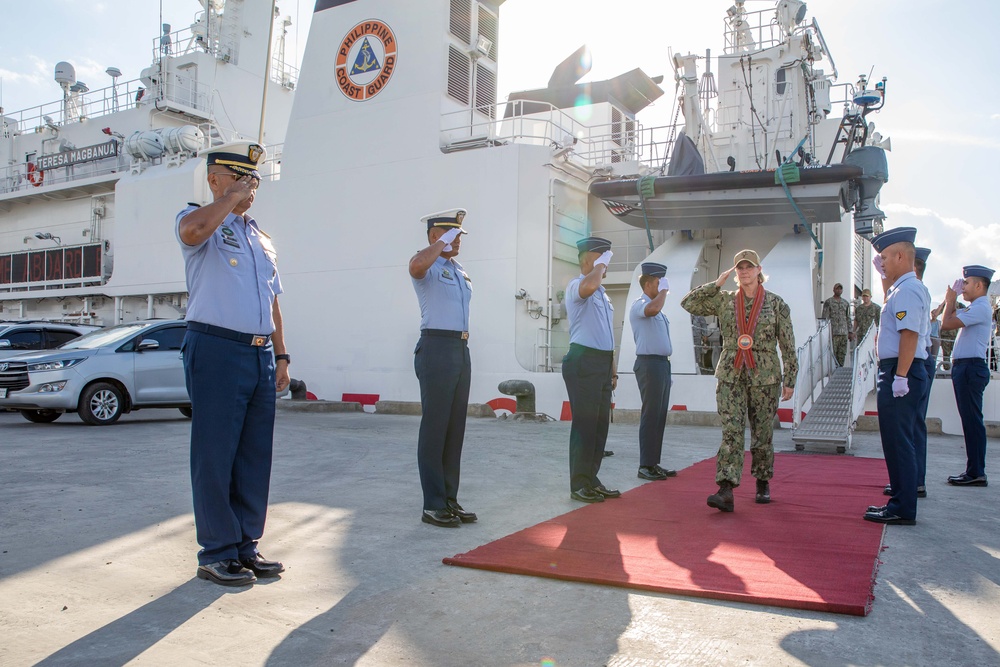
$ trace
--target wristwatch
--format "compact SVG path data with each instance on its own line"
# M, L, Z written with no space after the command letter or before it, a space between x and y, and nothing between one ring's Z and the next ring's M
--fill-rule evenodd
M290 364L290 355L288 354L279 354L275 355L275 362L283 360L287 362L286 363Z

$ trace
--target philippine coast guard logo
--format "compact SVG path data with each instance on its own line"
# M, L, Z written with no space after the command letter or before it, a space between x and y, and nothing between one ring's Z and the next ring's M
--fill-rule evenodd
M397 46L394 34L390 27L379 20L371 19L358 24L348 32L338 49L335 70L338 85L345 96L356 101L365 101L377 95L388 83L395 69L397 53Z

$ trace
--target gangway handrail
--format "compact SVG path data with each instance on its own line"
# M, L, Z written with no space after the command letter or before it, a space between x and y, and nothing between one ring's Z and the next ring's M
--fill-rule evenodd
M817 331L811 336L797 349L798 373L791 401L793 414L793 428L798 428L801 422L802 408L818 399L826 380L831 377L836 366L833 356L832 341L828 320L820 320Z
M877 376L877 358L875 346L875 336L878 329L872 324L852 352L852 365L853 371L851 389L852 398L849 424L852 431L863 409L868 394L874 389Z

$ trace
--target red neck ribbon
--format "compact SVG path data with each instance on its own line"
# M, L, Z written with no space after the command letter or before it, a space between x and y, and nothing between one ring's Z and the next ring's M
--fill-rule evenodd
M745 312L745 296L742 285L734 302L735 314L739 336L750 336L751 340L759 319L763 304L765 289L759 284L748 316ZM752 369L756 369L751 347L743 348L737 343L737 352L735 360L735 369L739 370L744 366Z

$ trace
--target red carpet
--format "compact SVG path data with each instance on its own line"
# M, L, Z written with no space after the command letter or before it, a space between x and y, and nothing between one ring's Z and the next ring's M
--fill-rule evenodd
M648 482L616 499L580 508L443 561L451 565L618 586L642 590L863 616L869 612L884 527L861 519L868 504L882 504L886 474L883 460L840 456L777 454L769 506L754 503L755 482L749 471L750 457L748 452L742 485L735 490L736 512L727 514L706 506L706 497L714 491L715 458L702 461L666 481Z

